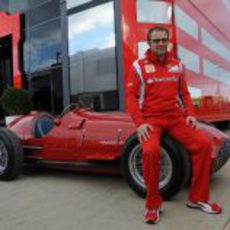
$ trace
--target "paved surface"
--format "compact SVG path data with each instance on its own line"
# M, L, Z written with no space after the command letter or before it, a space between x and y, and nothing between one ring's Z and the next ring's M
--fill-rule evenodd
M164 203L163 212L160 223L156 226L150 226L145 224L143 219L144 205L144 200L136 196L128 187L121 177L78 173L48 170L30 171L26 170L18 180L10 182L0 182L0 230L88 230L139 230L143 229L178 230L204 230L208 229L217 230L230 230L230 160L226 166L211 178L211 195L212 199L221 204L224 208L224 212L219 216L205 214L197 210L188 209L185 205L187 191L183 190L173 200Z

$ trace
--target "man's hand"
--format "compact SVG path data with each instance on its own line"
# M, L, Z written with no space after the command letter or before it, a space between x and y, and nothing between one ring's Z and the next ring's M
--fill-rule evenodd
M197 127L197 121L195 117L193 116L187 116L186 121L187 125L191 125L192 127L192 128L196 129Z
M153 127L149 124L144 124L140 125L137 129L137 133L139 141L142 142L144 140L146 140L150 138L149 130L152 131L153 131Z

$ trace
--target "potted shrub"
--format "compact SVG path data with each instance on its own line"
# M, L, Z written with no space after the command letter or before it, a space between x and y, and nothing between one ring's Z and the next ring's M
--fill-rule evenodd
M7 124L14 119L19 115L23 115L28 113L31 111L32 107L32 101L30 93L26 90L21 88L22 89L18 89L11 87L8 88L4 90L0 100L2 107L6 112L6 113L10 115L10 119L8 115L8 117L6 117L6 124Z

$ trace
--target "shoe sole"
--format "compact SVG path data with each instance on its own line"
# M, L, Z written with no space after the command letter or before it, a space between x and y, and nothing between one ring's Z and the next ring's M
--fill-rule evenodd
M205 209L201 206L193 204L188 204L187 202L186 206L190 208L197 209L198 209L206 213L211 214L219 214L223 211L209 211Z
M160 220L156 221L150 220L146 220L146 223L149 224L157 224L159 221Z

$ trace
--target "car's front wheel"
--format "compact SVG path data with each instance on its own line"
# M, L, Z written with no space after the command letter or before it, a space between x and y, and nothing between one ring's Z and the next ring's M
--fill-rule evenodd
M18 176L20 174L23 161L23 151L22 146L19 140L15 134L11 131L5 128L0 128L0 180L12 180Z
M188 174L190 170L190 165L188 165L179 146L173 139L166 135L162 136L161 144L160 177L159 187L161 195L163 196L163 199L168 200L178 192L181 188L187 178L185 178ZM146 189L143 176L142 159L142 149L137 137L135 133L134 135L130 136L125 145L122 152L121 159L121 166L123 174L130 187L136 192L139 196L144 197L146 196Z

